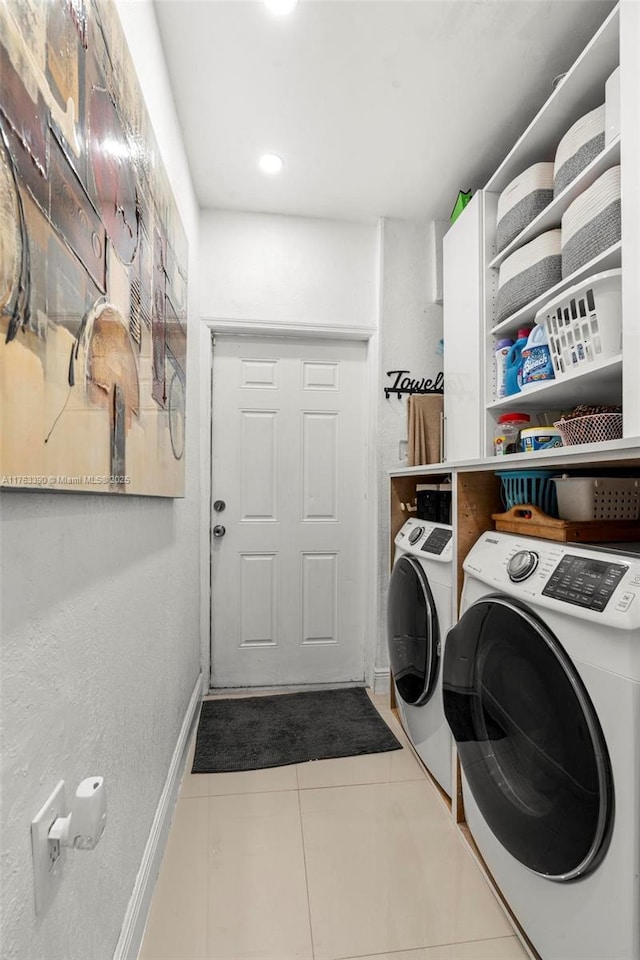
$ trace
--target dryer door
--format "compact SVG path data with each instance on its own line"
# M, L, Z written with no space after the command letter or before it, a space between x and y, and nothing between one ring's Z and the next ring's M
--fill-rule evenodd
M585 874L598 863L606 849L613 818L613 784L611 767L603 734L590 697L562 645L530 609L507 596L487 596L472 604L447 636L443 670L443 694L445 713L455 738L466 781L488 826L510 854L536 873L554 880L569 880Z
M391 671L399 694L407 704L421 705L427 702L435 690L438 673L439 651L439 635L437 615L433 598L425 572L419 561L404 555L394 565L390 580L387 612L388 642Z

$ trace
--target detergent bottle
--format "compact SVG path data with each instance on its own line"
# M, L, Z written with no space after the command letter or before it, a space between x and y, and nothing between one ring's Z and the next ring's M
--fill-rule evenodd
M517 333L517 337L510 349L506 359L505 382L505 397L520 392L522 380L522 351L526 346L532 328L520 328Z
M505 396L505 386L506 364L510 348L513 344L513 340L509 338L497 340L495 347L495 363L496 399L500 399Z
M521 354L522 358L522 377L521 384L522 388L553 379L555 375L549 348L546 331L543 325L537 324L533 329Z

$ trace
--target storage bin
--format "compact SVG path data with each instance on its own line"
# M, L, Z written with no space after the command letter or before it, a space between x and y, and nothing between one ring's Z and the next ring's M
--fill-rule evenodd
M621 239L621 174L619 165L606 171L589 187L572 202L562 217L561 226L562 277L567 277L610 247Z
M496 298L496 322L499 323L544 293L561 280L561 230L555 229L542 234L516 251L504 260L499 269L498 291Z
M417 519L438 523L451 524L451 508L452 488L450 484L417 485L416 491Z
M585 370L606 358L621 354L622 321L621 298L621 268L599 273L576 285L556 297L535 315L536 324L543 325L546 333L550 356L556 379L560 379L578 369Z
M530 224L553 199L554 169L553 163L537 163L530 167L512 181L500 194L497 207L496 247L498 254Z
M557 493L559 516L563 519L577 521L638 519L640 515L640 478L616 478L570 477L564 475L554 480Z
M603 104L576 121L562 138L557 147L554 166L554 196L560 194L605 147L605 105Z
M560 430L564 446L576 445L588 443L598 443L622 438L623 432L623 413L601 413L563 420L555 421L554 426Z
M502 498L507 511L518 504L531 504L540 508L547 516L558 517L558 510L556 488L552 478L555 471L538 470L534 471L504 471L496 472L496 476L501 479L502 491Z

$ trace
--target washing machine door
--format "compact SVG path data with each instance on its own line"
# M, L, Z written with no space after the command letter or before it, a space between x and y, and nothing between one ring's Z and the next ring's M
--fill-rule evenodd
M439 633L436 609L426 574L419 561L409 556L402 556L395 562L390 580L387 611L388 642L391 672L399 695L408 704L421 705L427 702L435 692L439 660Z
M506 850L524 865L539 874L557 881L574 879L594 868L605 852L612 825L614 801L612 771L603 734L590 697L564 648L540 619L523 604L503 595L486 596L471 605L447 636L443 668L443 694L445 714L455 738L464 775L483 818Z

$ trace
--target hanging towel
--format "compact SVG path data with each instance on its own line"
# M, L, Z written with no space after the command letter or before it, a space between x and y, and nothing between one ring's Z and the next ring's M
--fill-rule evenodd
M413 394L408 397L407 407L408 415L408 465L411 466L441 462L441 420L443 412L443 395Z

